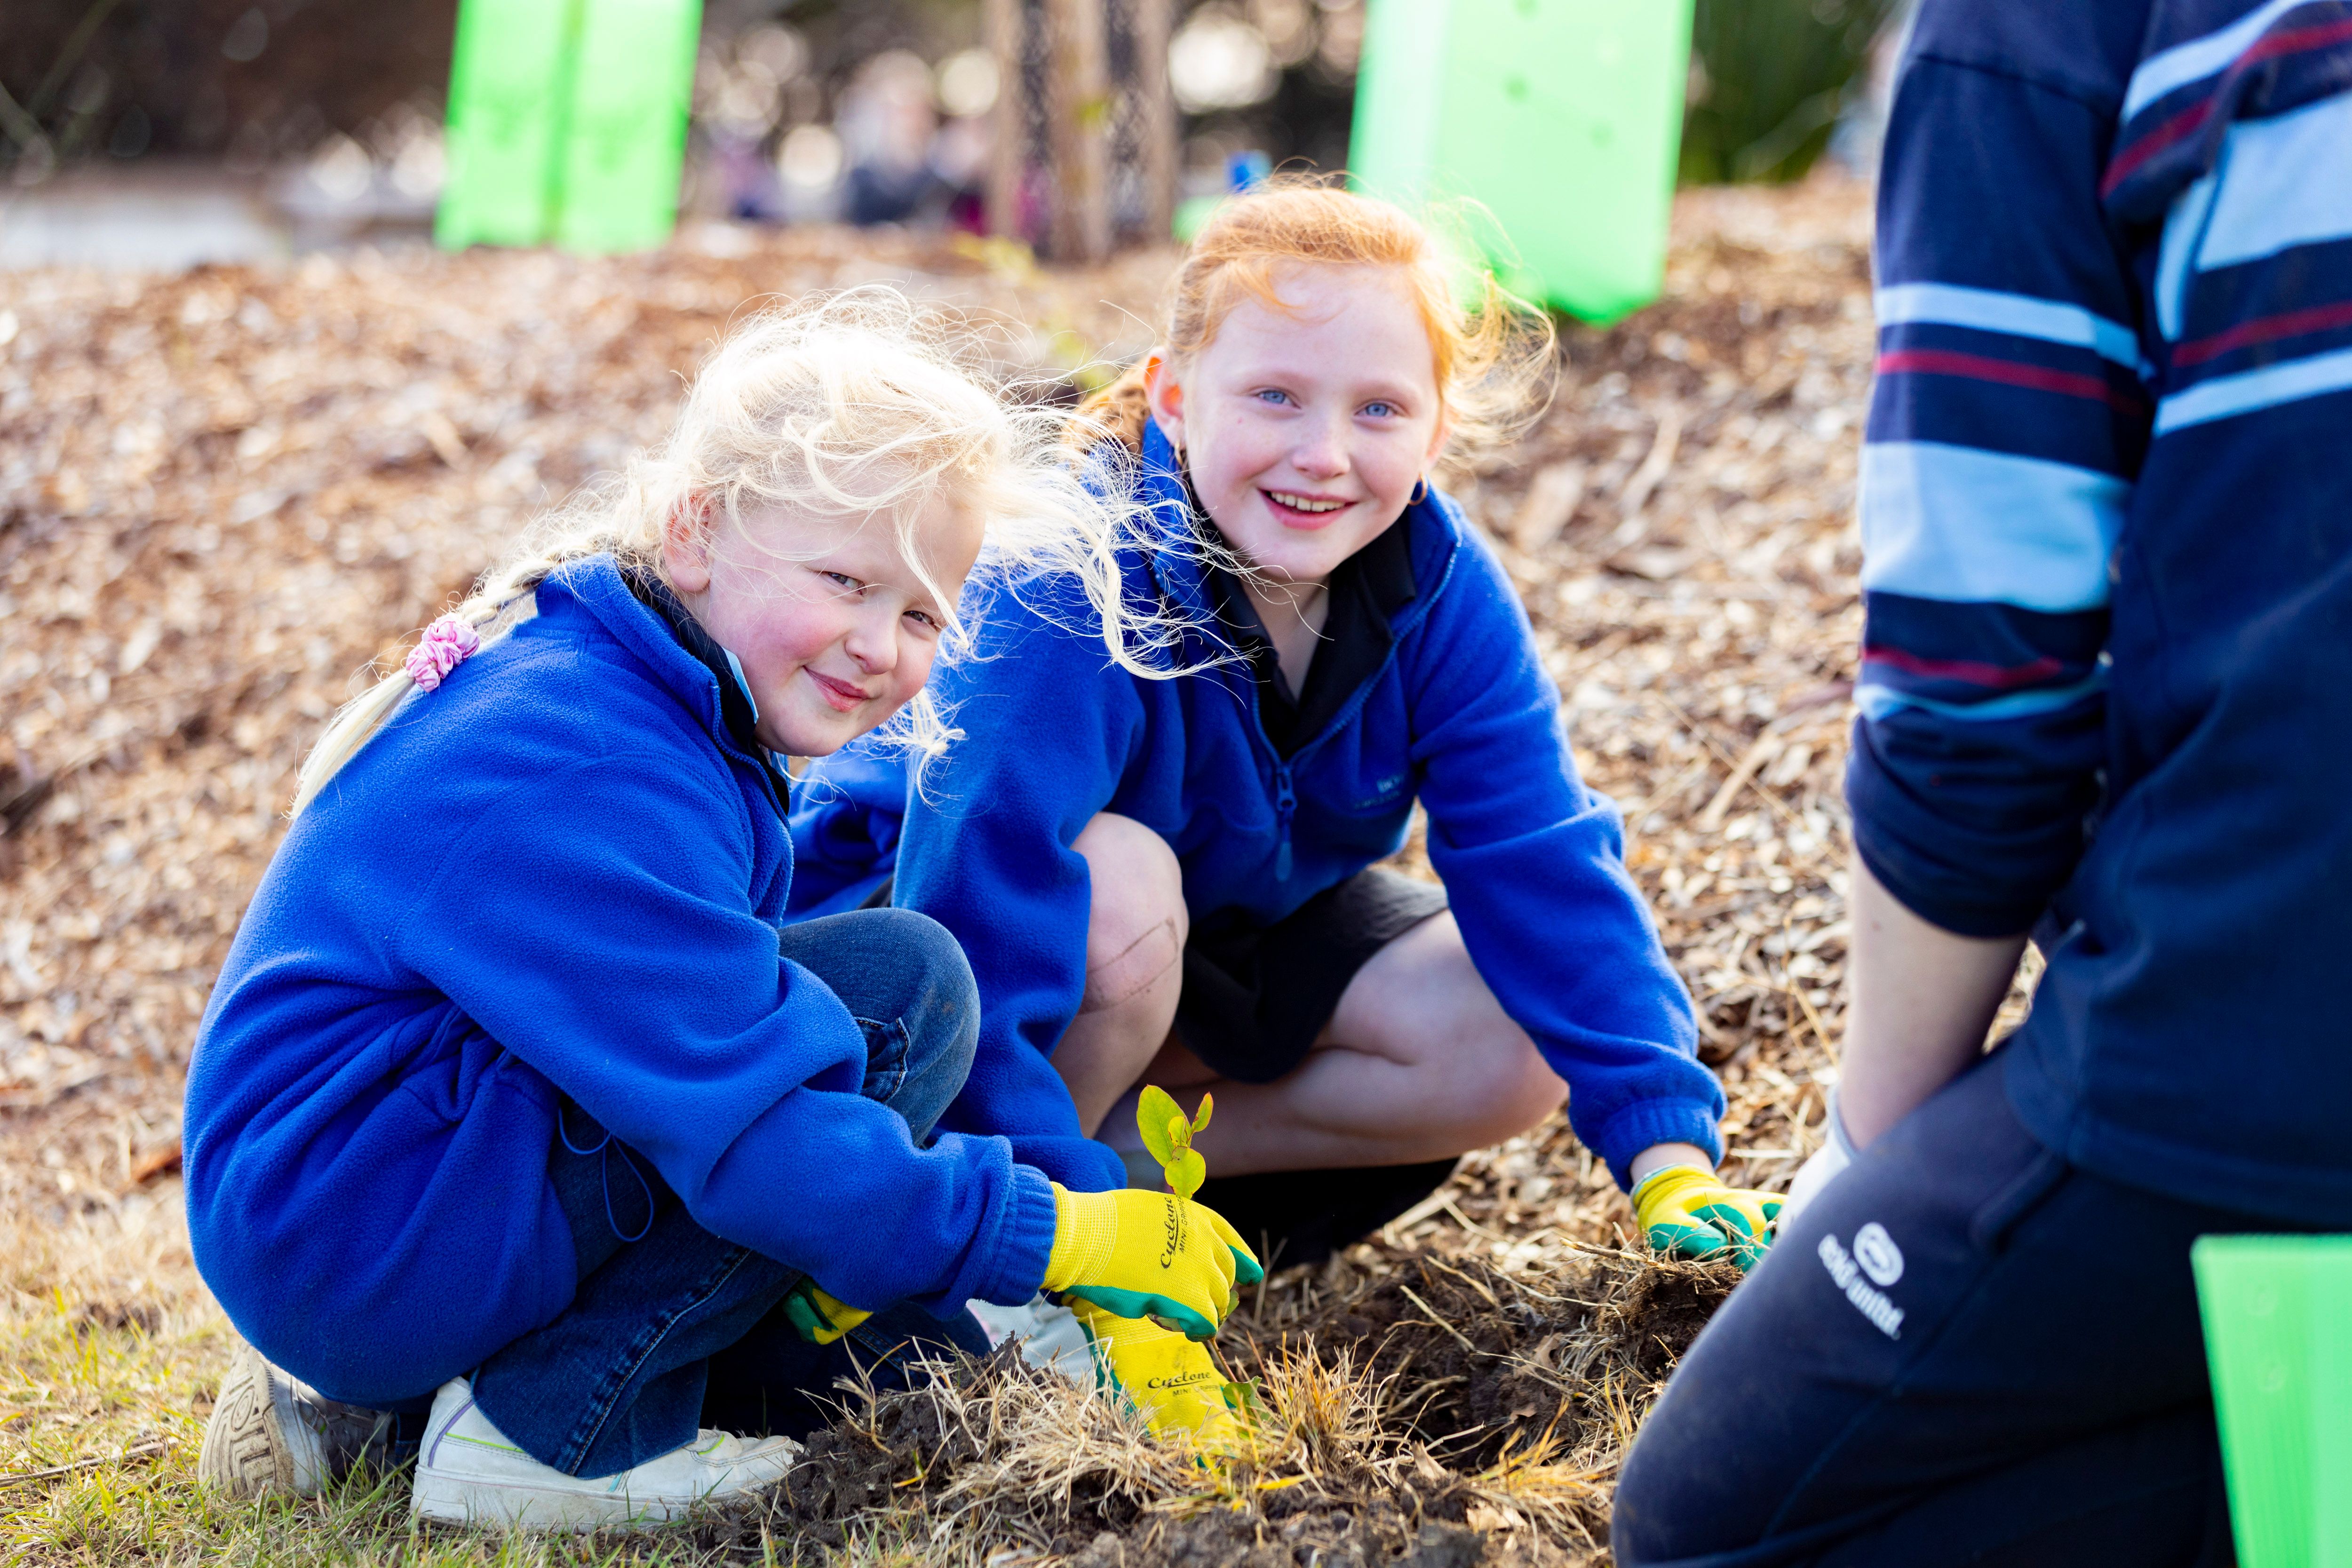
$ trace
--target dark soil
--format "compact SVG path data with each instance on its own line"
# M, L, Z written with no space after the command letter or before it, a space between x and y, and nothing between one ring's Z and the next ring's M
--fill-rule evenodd
M1648 1270L1637 1277L1623 1299L1602 1310L1599 1325L1639 1372L1662 1382L1728 1294L1738 1277L1726 1268L1706 1271Z
M1081 1568L1467 1568L1471 1563L1550 1563L1559 1556L1522 1536L1495 1542L1468 1521L1473 1478L1542 1445L1560 1458L1608 1435L1616 1413L1589 1399L1605 1367L1637 1405L1666 1373L1737 1280L1728 1267L1643 1264L1624 1255L1599 1254L1575 1270L1526 1280L1472 1260L1391 1255L1379 1272L1345 1289L1317 1289L1302 1269L1274 1282L1276 1310L1234 1316L1223 1343L1231 1364L1260 1373L1307 1348L1328 1367L1344 1358L1375 1387L1382 1438L1402 1459L1377 1474L1367 1465L1322 1469L1307 1484L1244 1489L1244 1502L1163 1498L1150 1507L1109 1468L1072 1476L1066 1499L1041 1510L1008 1489L1003 1508L1022 1517L1021 1537ZM835 1548L997 1463L970 1426L943 1416L940 1401L920 1391L861 1403L808 1440L808 1458L772 1499L765 1518L708 1528L819 1551ZM977 1395L1000 1380L1035 1376L1003 1352L955 1374L962 1388Z
M1287 1342L1348 1348L1380 1378L1392 1380L1391 1419L1454 1470L1473 1474L1549 1432L1561 1453L1580 1446L1587 1422L1611 1419L1610 1412L1586 1403L1587 1383L1567 1372L1612 1361L1630 1365L1645 1382L1662 1381L1738 1279L1727 1266L1624 1268L1596 1261L1582 1270L1530 1283L1470 1258L1450 1263L1429 1257L1400 1258L1395 1272L1274 1326L1237 1321L1237 1331L1260 1356Z
M1073 1559L1073 1568L1292 1568L1297 1564L1319 1564L1321 1568L1468 1568L1486 1560L1486 1541L1481 1534L1464 1526L1432 1521L1407 1533L1385 1505L1366 1514L1337 1509L1300 1513L1277 1522L1222 1510L1160 1521L1126 1536L1104 1531Z
M1449 1474L1428 1466L1425 1489L1409 1485L1402 1497L1327 1484L1266 1492L1261 1507L1244 1513L1213 1504L1190 1513L1148 1512L1110 1485L1108 1476L1077 1478L1066 1513L1047 1531L1047 1548L1086 1568L1461 1568L1485 1560L1484 1538L1462 1523L1463 1503ZM794 1469L772 1500L768 1531L821 1548L837 1548L881 1511L908 1504L910 1491L938 1492L966 1467L988 1460L966 1429L941 1422L938 1405L921 1394L887 1395L807 1440L807 1461ZM971 1385L1025 1374L1003 1355L966 1366L961 1377Z

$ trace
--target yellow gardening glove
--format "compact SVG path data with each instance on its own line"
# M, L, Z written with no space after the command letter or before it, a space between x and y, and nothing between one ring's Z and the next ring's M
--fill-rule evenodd
M1129 1189L1098 1193L1074 1193L1055 1184L1055 1230L1043 1287L1100 1307L1121 1318L1155 1318L1195 1340L1206 1340L1235 1301L1235 1283L1255 1283L1265 1277L1257 1261L1228 1223L1212 1210L1177 1194Z
M1764 1255L1783 1201L1779 1194L1729 1188L1712 1172L1687 1165L1669 1165L1654 1172L1635 1185L1631 1195L1639 1222L1654 1252L1661 1256L1696 1260L1714 1258L1727 1254L1744 1274Z
M1151 1321L1118 1316L1083 1300L1072 1302L1070 1310L1087 1333L1096 1364L1098 1386L1125 1398L1144 1415L1151 1429L1159 1434L1189 1433L1200 1446L1230 1453L1240 1449L1244 1434L1223 1375L1204 1344Z
M786 1315L802 1339L818 1344L831 1344L872 1315L870 1311L847 1306L815 1285L813 1279L805 1278L786 1295L783 1305Z

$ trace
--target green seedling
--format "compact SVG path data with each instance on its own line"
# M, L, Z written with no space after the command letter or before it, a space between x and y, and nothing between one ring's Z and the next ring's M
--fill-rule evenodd
M1146 1086L1139 1096L1138 1127L1146 1146L1161 1166L1168 1187L1189 1203L1206 1178L1204 1157L1191 1147L1192 1137L1208 1126L1213 1108L1213 1095L1203 1093L1196 1117L1188 1118L1171 1096L1157 1086ZM1255 1380L1226 1380L1220 1386L1226 1404L1254 1423L1265 1409ZM1238 1305L1238 1292L1228 1301L1228 1310Z
M1146 1147L1162 1167L1168 1187L1189 1201L1206 1179L1204 1159L1190 1146L1192 1136L1208 1125L1213 1109L1213 1095L1203 1094L1196 1119L1189 1120L1172 1098L1158 1086L1146 1086L1141 1091L1138 1110L1138 1127Z

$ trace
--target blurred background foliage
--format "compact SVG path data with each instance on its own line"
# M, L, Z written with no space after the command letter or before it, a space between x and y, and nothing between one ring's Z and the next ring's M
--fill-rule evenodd
M1844 114L1867 89L1876 48L1903 5L1903 0L1696 0L1692 68L1679 171L1684 184L1792 180L1804 174L1829 147Z
M37 184L60 167L159 157L205 160L252 174L331 155L356 168L363 153L385 178L403 159L418 195L434 174L457 0L0 0L0 163L12 184ZM1680 171L1685 183L1795 179L1817 160L1867 91L1874 54L1906 0L1697 0L1694 60ZM1244 148L1328 168L1344 162L1364 0L1177 0L1179 27L1171 59L1192 178L1209 179ZM794 131L829 132L839 99L866 62L893 50L939 68L981 41L980 0L705 0L706 80L698 94L698 121L742 142L747 131L772 167L782 168ZM791 79L746 87L727 75L788 64ZM947 118L971 111L944 90L935 110Z

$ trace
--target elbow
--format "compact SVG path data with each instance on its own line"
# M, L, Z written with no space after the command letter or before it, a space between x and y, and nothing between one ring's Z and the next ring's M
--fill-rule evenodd
M1924 766L1873 742L1867 723L1859 729L1846 784L1855 849L1871 872L1905 908L1939 928L1970 937L2010 937L2031 928L2074 871L2086 846L2099 797L2096 769L2045 769L2024 765L2003 770Z

